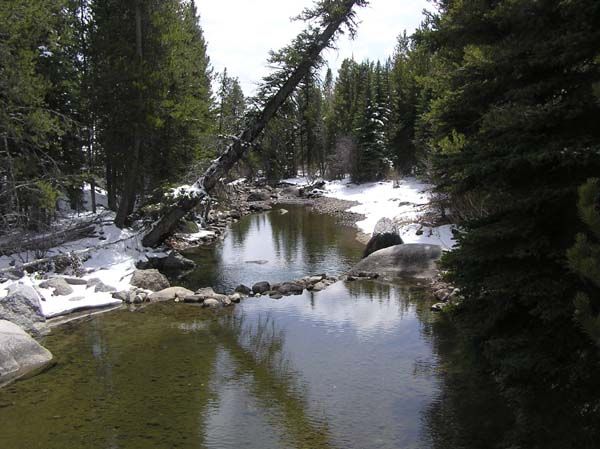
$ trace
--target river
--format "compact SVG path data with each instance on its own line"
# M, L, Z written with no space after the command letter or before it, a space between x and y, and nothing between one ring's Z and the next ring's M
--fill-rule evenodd
M57 364L45 373L0 389L0 449L44 449L241 448L272 449L289 448L391 449L406 448L482 448L502 439L511 425L510 414L486 375L479 373L467 350L460 345L450 325L430 311L431 301L423 285L407 281L394 285L364 281L337 283L324 291L279 299L251 298L231 309L215 311L184 304L157 304L139 309L124 309L56 328L42 343L56 355ZM310 212L300 207L290 207L285 215L277 211L245 217L229 229L224 241L193 256L199 267L180 282L191 287L214 286L216 290L229 291L238 284L264 280L279 282L317 273L341 274L360 258L362 248L354 238L355 231L339 225L333 217Z

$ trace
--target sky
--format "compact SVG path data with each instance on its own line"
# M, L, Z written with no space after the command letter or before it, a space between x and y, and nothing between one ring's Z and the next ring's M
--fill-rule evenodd
M194 0L197 6L201 23L208 45L208 52L215 72L221 72L226 67L230 76L238 77L246 94L253 94L257 84L269 71L266 62L269 50L276 50L288 44L304 25L300 22L293 22L289 19L298 14L306 7L312 5L312 0ZM358 18L360 22L356 38L353 42L344 35L337 41L338 50L328 50L324 55L330 66L335 72L344 59L352 57L358 61L368 58L372 60L383 60L393 53L397 37L404 29L410 35L423 19L422 10L432 10L433 6L426 0L371 0L369 7L359 9Z

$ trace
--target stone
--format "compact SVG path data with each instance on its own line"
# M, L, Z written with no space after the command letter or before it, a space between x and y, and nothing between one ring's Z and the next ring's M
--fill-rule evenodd
M280 294L287 295L292 295L290 294L297 295L302 294L303 290L304 290L304 286L299 283L295 282L286 282L282 283L278 290Z
M243 295L249 296L252 292L252 289L242 284L240 284L235 288L234 292L239 293Z
M182 220L179 224L177 228L177 232L179 233L186 234L194 234L199 232L200 231L199 227L197 223L191 220Z
M323 282L318 282L312 286L312 290L315 291L319 291L323 290L328 286Z
M87 285L87 280L81 278L65 277L65 281L70 285Z
M404 276L418 278L433 279L437 274L437 261L441 258L442 252L441 247L436 245L418 244L403 244L380 250L363 259L350 270L348 280L352 277L356 277L360 273L365 273L376 274L383 277L400 277Z
M273 208L269 205L264 203L252 203L254 204L250 204L249 209L254 212L264 212L269 211Z
M42 288L53 289L53 296L65 296L73 293L74 291L72 287L66 282L64 278L56 277L46 280L38 285Z
M194 295L189 295L183 298L183 302L188 303L199 303L203 302L204 298L200 295L192 294Z
M257 293L262 294L270 290L271 288L269 282L263 281L262 282L258 282L253 285L252 290L255 294Z
M32 286L19 284L14 284L8 287L8 293L6 297L0 299L0 319L10 321L16 324L32 335L38 336L47 333L46 318L42 313L40 304L41 298L38 292Z
M6 320L0 320L0 386L3 386L15 380L38 373L51 363L53 358L52 354L38 343L35 340L16 324Z
M151 294L147 298L152 302L157 302L174 300L176 297L181 299L194 294L194 292L182 287L170 287Z
M233 305L233 302L227 297L222 300L221 299L221 303L224 307L228 307Z
M242 295L239 293L235 293L231 295L229 295L229 299L234 303L240 303L242 298Z
M121 300L122 301L126 301L129 295L129 291L121 291L117 292L113 292L111 296L112 296L112 298Z
M247 198L248 203L249 202L268 201L270 200L270 194L267 192L262 191L258 190L256 190L251 192L250 193Z
M223 299L228 298L227 295L220 294L215 292L214 291L211 287L208 287L197 290L195 294L199 296L203 299L210 298L216 299L220 301L225 300Z
M97 292L108 293L115 292L116 288L109 285L105 284L102 282L98 282L95 286L94 291Z
M312 284L315 284L323 280L324 278L325 277L321 275L319 276L313 276L309 277L308 282Z
M281 215L284 215L288 213L289 211L285 209L281 208L282 209L278 209L278 213Z
M208 298L203 301L203 306L205 307L216 308L220 306L221 306L221 302L216 299L212 298Z
M190 270L195 268L196 264L191 260L184 257L176 251L171 251L167 257L162 259L162 267L157 267L170 271L177 271Z
M399 234L398 228L392 220L388 218L381 218L376 225L373 234L366 247L363 254L363 258L367 257L371 254L379 250L393 246L403 244L403 242Z
M435 298L442 302L446 302L450 295L450 291L447 289L440 289L434 292L434 294Z
M449 304L441 302L443 303L437 303L431 306L431 310L435 312L439 312L443 311L445 307Z
M144 289L149 290L156 292L164 289L170 287L170 283L166 277L156 269L151 269L147 270L136 270L133 275L130 284Z
M274 293L269 296L273 299L282 299L283 297L284 296L280 293L274 292L276 293Z

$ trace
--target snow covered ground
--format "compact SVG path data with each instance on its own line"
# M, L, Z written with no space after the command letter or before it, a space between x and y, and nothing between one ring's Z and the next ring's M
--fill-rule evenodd
M440 245L445 250L451 249L455 243L452 233L453 225L445 225L432 228L423 226L417 222L419 217L429 209L431 186L414 178L404 178L394 186L394 182L390 181L367 183L358 185L351 183L349 179L338 181L327 182L324 188L326 196L361 203L351 208L347 211L365 215L365 219L356 223L358 228L366 234L372 234L376 224L381 218L388 218L393 219L400 224L399 228L401 237L405 243L423 243ZM301 186L309 183L306 177L283 180L288 183Z

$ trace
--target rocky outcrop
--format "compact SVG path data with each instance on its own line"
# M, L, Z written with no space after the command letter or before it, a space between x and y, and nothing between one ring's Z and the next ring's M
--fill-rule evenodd
M149 269L145 270L136 270L133 275L130 284L137 287L155 292L170 287L170 283L166 277L156 269Z
M363 258L367 257L374 252L393 246L403 244L403 242L399 234L398 228L392 220L388 218L381 218L376 225L373 234L366 247L363 254Z
M0 319L10 321L16 324L28 332L35 336L47 333L46 319L42 313L40 304L41 298L37 291L32 286L19 284L14 284L8 288L8 295L0 300Z
M17 325L5 320L0 320L0 387L25 376L31 376L43 369L51 362L53 358L52 354L38 343L22 329Z
M436 245L416 244L402 244L377 251L362 260L351 269L349 273L350 276L359 276L362 274L375 274L379 276L389 278L407 276L421 278L432 278L436 276L437 272L436 262L440 259L442 252L441 247Z

